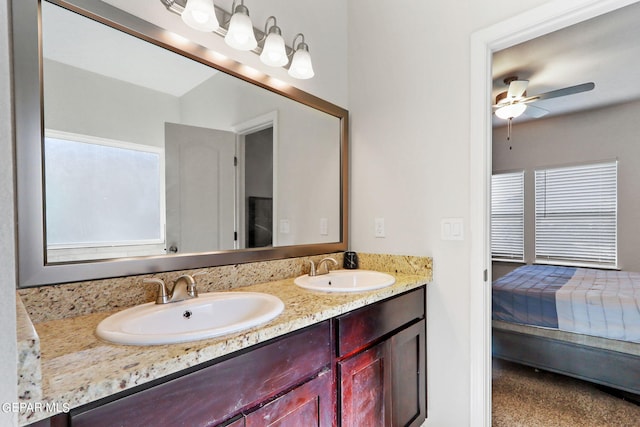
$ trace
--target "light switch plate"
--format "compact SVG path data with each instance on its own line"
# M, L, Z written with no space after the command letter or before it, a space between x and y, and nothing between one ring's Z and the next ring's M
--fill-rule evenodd
M462 218L446 218L441 220L441 240L464 240L464 224Z

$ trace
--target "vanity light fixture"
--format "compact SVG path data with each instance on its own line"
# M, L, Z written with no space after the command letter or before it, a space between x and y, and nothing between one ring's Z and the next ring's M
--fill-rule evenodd
M286 65L289 61L284 40L281 34L281 30L277 25L276 19L274 16L270 16L265 23L265 33L266 35L260 56L261 61L265 64L269 66L277 67ZM273 20L273 25L269 26L268 27L270 20Z
M244 4L244 0L241 0L238 6L234 0L232 8L233 10L233 14L229 22L227 33L224 39L227 45L239 50L247 51L255 49L257 46L257 41L254 32L248 9Z
M217 30L219 27L219 23L216 16L213 0L187 0L184 10L181 15L183 21L188 25L196 30L209 32Z
M281 30L273 15L266 19L264 31L254 28L251 22L248 9L244 4L244 0L239 0L239 4L234 0L232 6L232 14L214 4L213 0L160 0L168 10L181 16L184 22L192 28L205 32L212 32L224 38L227 45L242 51L252 51L260 56L260 60L266 65L276 67L288 67L288 74L297 79L308 79L314 76L314 72L308 46L302 33L298 33L295 37L293 43L294 49L285 45Z
M294 39L293 45L295 48L288 73L291 76L298 79L308 79L313 77L314 73L308 46L305 42L303 33L298 33ZM296 40L301 36L301 42L296 45Z

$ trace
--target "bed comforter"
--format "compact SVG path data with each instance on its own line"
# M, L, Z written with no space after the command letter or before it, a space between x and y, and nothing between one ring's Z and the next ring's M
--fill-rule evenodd
M633 342L640 342L640 273L621 271L542 265L526 265L513 271L494 282L492 295L493 311L493 319L523 324L552 328L577 333Z

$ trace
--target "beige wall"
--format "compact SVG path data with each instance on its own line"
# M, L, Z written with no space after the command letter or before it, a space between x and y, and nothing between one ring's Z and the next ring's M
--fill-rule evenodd
M640 241L640 198L638 192L640 185L640 145L637 140L640 133L640 123L637 119L640 108L640 101L586 112L530 121L513 125L511 141L506 141L506 127L495 128L493 139L493 171L525 170L525 259L528 264L534 262L534 208L534 170L538 168L569 165L618 159L618 253L619 267L625 270L640 271L640 259L637 248ZM494 279L508 270L502 266L494 272Z

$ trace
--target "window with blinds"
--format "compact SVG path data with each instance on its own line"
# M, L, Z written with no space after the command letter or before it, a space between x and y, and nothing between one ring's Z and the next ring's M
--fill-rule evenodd
M493 260L514 261L524 261L524 171L519 172L496 174L492 176L491 199L491 251Z
M605 267L617 267L617 161L611 162L541 170L535 171L535 250L536 262L572 265L581 265Z

